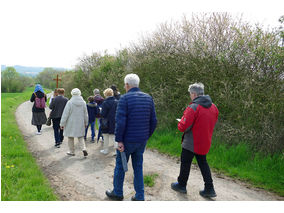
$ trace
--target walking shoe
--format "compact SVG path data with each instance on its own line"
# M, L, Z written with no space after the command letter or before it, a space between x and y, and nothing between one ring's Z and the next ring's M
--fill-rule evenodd
M70 156L75 156L75 153L67 152L66 154Z
M83 150L84 157L88 156L88 154L86 150Z
M92 138L90 142L92 143L95 143L95 140L93 139Z
M217 196L215 191L214 188L210 188L212 189L205 189L199 192L199 193L202 197L209 198L216 197Z
M114 191L113 190L111 191L112 190L107 190L106 193L107 197L112 200L121 201L122 201L124 197L123 196L119 196L115 195Z
M186 187L180 186L178 182L174 182L176 183L172 183L171 186L172 189L181 193L182 193L186 194L187 192Z
M36 132L36 135L41 135L43 133L39 132Z
M135 198L137 197L133 196L131 197L131 201L146 201L143 199L144 200L139 200Z
M55 146L56 148L60 148L60 144L56 144Z
M100 150L100 153L107 155L108 153L108 151L104 150Z

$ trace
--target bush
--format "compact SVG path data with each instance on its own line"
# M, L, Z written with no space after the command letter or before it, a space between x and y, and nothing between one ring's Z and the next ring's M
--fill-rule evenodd
M33 82L32 78L30 77L20 75L13 67L8 67L3 71L1 73L1 91L4 93L12 93L21 92L28 86Z
M257 25L252 26L239 19L234 20L228 13L213 13L197 16L193 15L190 20L184 17L181 22L161 24L155 32L147 37L143 37L139 42L131 44L129 48L118 52L113 56L108 54L102 55L96 53L90 56L84 56L75 68L74 79L74 87L80 88L84 97L91 95L94 88L105 89L113 84L117 85L119 89L123 92L123 80L125 75L132 72L138 74L141 80L140 88L154 97L159 123L159 128L167 128L176 124L175 118L180 117L190 101L187 90L190 83L201 82L205 84L205 93L210 95L220 112L219 121L215 131L217 136L223 136L230 145L244 139L256 149L268 152L284 151L284 145L284 116L283 112L284 104L284 86L283 82L284 70L284 48L280 46L281 38L279 30L264 30Z

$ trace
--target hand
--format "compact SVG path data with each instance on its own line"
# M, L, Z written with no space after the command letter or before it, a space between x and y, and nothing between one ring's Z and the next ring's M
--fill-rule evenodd
M118 146L117 150L121 152L125 151L124 150L124 146L123 142L118 142Z
M59 128L62 130L65 128L62 126Z

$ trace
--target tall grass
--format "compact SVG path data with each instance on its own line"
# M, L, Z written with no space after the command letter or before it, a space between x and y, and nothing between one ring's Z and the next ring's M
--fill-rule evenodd
M254 152L252 148L245 142L240 142L239 144L230 146L217 138L213 138L212 145L207 157L208 163L213 170L219 171L229 176L251 183L253 186L258 187L275 192L281 196L284 196L284 154L265 155L260 152ZM154 133L148 142L147 148L156 149L161 152L174 156L179 157L181 152L181 133L173 129L171 130L159 130Z
M22 93L2 93L1 106L1 158L1 201L45 201L56 200L58 199L51 188L46 178L42 173L35 160L29 152L26 144L21 133L20 132L17 125L14 114L18 105L23 102L30 99L33 89L29 88Z

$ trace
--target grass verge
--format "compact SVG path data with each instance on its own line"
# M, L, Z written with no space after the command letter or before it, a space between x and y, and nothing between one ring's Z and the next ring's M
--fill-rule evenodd
M244 142L242 142L235 146L227 146L224 142L217 139L213 139L211 149L207 156L207 159L210 167L228 176L240 179L240 180L250 182L253 186L272 191L283 197L284 195L284 154L277 154L266 156L259 152L255 153L250 149L249 145ZM181 152L181 133L176 130L157 130L148 141L147 148L159 150L159 152L169 154L169 155L179 157ZM192 163L196 163L195 159Z
M144 182L145 186L152 187L155 185L155 180L158 176L158 174L151 174L149 175L144 175Z
M35 160L29 152L23 137L17 125L14 114L16 109L19 104L30 99L33 89L34 88L30 88L21 93L2 93L1 96L1 148L1 201L45 201L58 200L58 197L55 195L46 178L41 171Z

